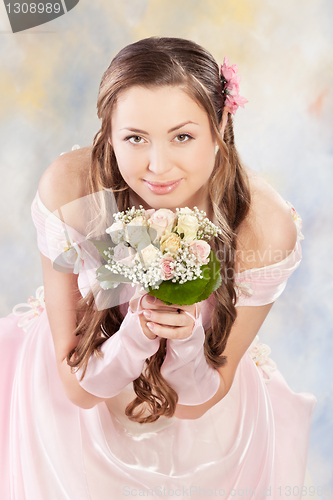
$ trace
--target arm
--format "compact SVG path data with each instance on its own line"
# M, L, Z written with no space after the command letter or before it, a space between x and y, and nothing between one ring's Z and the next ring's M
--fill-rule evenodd
M220 387L222 382L218 371L207 363L204 352L205 332L202 323L202 318L201 314L195 317L184 311L192 320L191 326L192 330L191 334L185 338L169 338L167 342L167 349L165 358L161 367L161 373L164 378L169 384L178 394L178 404L187 406L200 405L208 401L216 394ZM182 322L186 324L190 320L183 314Z
M208 364L205 357L203 345L205 333L199 317L195 323L184 314L179 315L174 313L171 306L163 306L171 311L160 311L161 304L157 299L154 305L148 303L146 296L142 301L143 310L149 309L151 314L149 321L154 323L154 333L167 339L167 353L161 368L161 373L167 382L178 393L178 402L175 414L176 418L191 419L199 418L209 409L221 400L228 392L232 384L238 364L244 354L251 344L273 304L255 307L237 307L238 314L229 336L227 345L223 354L227 356L228 360L227 364L219 369L215 369ZM147 329L147 322L142 316L141 322L143 330ZM183 311L193 306L182 306Z
M229 336L226 348L222 355L226 355L228 360L226 365L217 369L220 377L220 385L218 390L214 396L206 402L202 404L194 406L187 406L178 404L175 414L176 418L189 419L194 419L199 418L222 399L227 394L231 387L237 367L242 357L253 341L270 310L274 303L262 306L244 307L237 307L238 314Z
M103 400L91 395L81 388L75 376L66 362L66 355L78 344L78 338L72 334L76 327L75 311L77 302L81 297L78 287L76 274L59 272L54 269L50 258L41 252L41 257L44 286L44 296L46 311L48 316L54 344L56 361L60 377L66 394L70 401L83 408L90 408ZM38 190L41 200L50 212L54 212L65 204L83 195L78 181L84 177L76 174L79 170L79 165L74 163L75 151L60 156L45 171L39 183ZM40 236L43 240L43 251L47 255L48 240L44 229L40 229Z
M150 356L158 349L159 343L158 339L154 341L155 336L145 336L142 331L138 320L137 325L133 322L125 329L122 324L120 330L104 342L101 349L105 355L104 359L91 356L84 379L80 383L78 374L72 373L71 368L67 364L66 356L77 344L79 339L74 334L76 327L76 304L81 297L77 281L77 276L68 269L64 272L60 272L54 268L50 257L49 244L57 236L58 224L56 218L49 235L45 230L41 219L38 226L42 252L41 256L44 280L45 303L54 344L56 361L60 377L66 394L70 401L83 408L89 408L115 395L131 381L139 376L146 358ZM65 155L56 160L44 174L39 184L39 194L42 201L52 212L82 195L79 189L75 189L78 180L72 179L74 174L68 165L68 159ZM74 220L81 219L74 214ZM62 228L61 220L58 227Z
M209 400L198 405L186 405L178 404L175 415L179 418L191 419L200 417L209 409L221 400L229 391L233 381L238 364L249 347L259 330L270 310L274 302L266 304L247 307L241 306L237 307L237 317L229 336L226 348L223 354L227 356L227 364L217 370L221 378L219 388L215 394ZM295 225L288 211L276 211L273 219L271 213L267 219L267 228L263 230L263 234L267 234L267 240L262 242L262 248L258 249L256 262L253 262L253 251L248 251L251 258L251 267L259 268L268 265L277 263L276 255L280 256L281 261L291 252L295 246L297 237ZM272 261L268 260L270 255L275 259ZM268 256L265 249L270 248ZM242 265L247 264L243 258ZM264 262L262 256L266 257Z
M42 265L44 281L44 299L53 339L55 351L56 362L65 393L72 403L83 408L90 408L105 400L92 395L80 386L75 374L71 373L71 368L67 363L66 359L67 355L78 343L78 337L72 335L76 327L75 320L75 310L77 302L81 295L78 289L77 282L77 275L69 273L61 273L53 269L50 259L41 254Z
M125 317L120 329L104 342L100 349L105 357L96 357L93 353L90 357L85 375L81 382L81 369L76 373L72 373L71 368L67 363L67 354L78 344L78 338L73 334L76 327L76 305L81 296L77 283L77 275L70 273L64 273L54 270L50 259L41 254L44 282L44 298L55 349L56 362L66 395L72 403L83 408L90 408L103 401L115 396L129 383L139 377L146 359L154 354L159 349L159 339L150 333L147 337L143 332L137 315L130 310ZM135 310L139 299L136 293L130 303Z

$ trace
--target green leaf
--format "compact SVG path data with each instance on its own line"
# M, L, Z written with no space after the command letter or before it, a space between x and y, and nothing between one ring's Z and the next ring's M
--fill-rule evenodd
M175 283L171 280L163 281L160 285L158 289L151 289L149 286L149 293L158 298L167 304L190 305L196 303L203 292L209 281L209 274L210 270L208 269L202 278L198 278L181 284L177 282Z
M157 290L149 287L148 293L153 296L159 299L167 305L177 304L178 305L191 305L195 303L200 302L208 298L221 284L221 266L214 252L210 250L209 263L200 267L204 278L197 278L194 280L186 282L182 284L172 282L172 280L163 281Z
M103 265L99 267L96 271L96 276L98 281L101 282L107 281L108 282L130 282L132 281L128 278L120 274L113 273Z
M177 282L175 283L170 280L164 281L160 284L158 289L153 289L149 286L149 294L153 295L165 303L169 305L173 304L184 305L191 305L197 302L197 297L199 297L202 293L210 278L198 278L181 284Z
M207 266L210 270L210 279L205 288L200 296L198 301L202 301L207 299L211 294L221 286L221 265L214 252L211 249L210 254L210 258L209 262Z
M110 239L109 241L97 240L89 239L89 240L97 249L105 261L106 260L107 260L105 255L104 252L110 248L114 247L114 245L112 241Z

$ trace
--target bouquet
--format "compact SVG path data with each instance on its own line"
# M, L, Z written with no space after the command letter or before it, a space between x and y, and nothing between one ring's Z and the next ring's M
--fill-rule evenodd
M92 241L107 263L97 269L97 279L104 290L115 288L121 283L131 282L133 286L138 283L148 293L158 298L166 304L190 305L204 300L221 285L220 264L216 256L207 242L222 232L206 216L205 212L200 210L195 206L193 210L186 208L176 209L176 213L168 209L146 210L141 205L138 209L133 207L125 211L113 214L115 222L106 230L110 237L110 241Z

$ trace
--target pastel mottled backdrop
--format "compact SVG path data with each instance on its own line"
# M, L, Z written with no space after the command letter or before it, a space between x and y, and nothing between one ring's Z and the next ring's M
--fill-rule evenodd
M318 398L311 433L308 466L320 498L333 499L332 372L333 328L333 274L331 262L333 196L332 143L333 3L329 0L297 0L289 1L263 0L96 0L92 2L82 0L68 14L40 27L16 34L11 33L4 5L0 4L0 110L1 144L0 153L1 185L0 209L1 217L0 246L1 283L0 314L7 315L16 303L25 301L42 282L35 230L30 217L30 208L41 174L61 152L70 150L73 144L90 145L99 125L95 110L100 77L112 58L124 45L151 35L184 37L196 41L210 50L219 62L228 54L231 63L237 63L242 76L241 93L250 100L245 109L238 112L235 121L236 143L244 161L263 176L294 206L303 218L303 262L290 279L284 293L274 306L261 331L260 338L272 348L272 357L294 391L310 391ZM320 487L328 490L321 496Z

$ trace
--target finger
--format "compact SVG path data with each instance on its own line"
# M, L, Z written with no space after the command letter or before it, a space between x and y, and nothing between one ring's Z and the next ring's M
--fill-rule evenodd
M185 311L185 310L191 313L195 310L195 306L197 306L197 310L199 311L200 309L198 308L202 306L199 306L199 303L196 304L188 305L181 305L173 304L173 308L174 307L178 309L182 309L181 310Z
M175 312L159 312L155 310L145 310L143 313L144 317L150 322L155 323L166 326L178 327L189 326L193 325L193 320L186 314L179 314Z
M143 297L143 298L141 302L141 305L143 309L157 309L175 311L178 309L173 305L168 305L156 298L148 294ZM155 300L154 302L150 302L151 298L154 298Z
M171 327L165 326L155 323L147 322L147 326L151 332L160 337L168 339L183 339L188 338L191 334L191 330L187 327Z
M177 312L182 312L188 314L189 314L194 318L198 319L201 312L201 304L199 303L195 303L197 304L189 305L179 305L175 304L174 307L177 307Z

